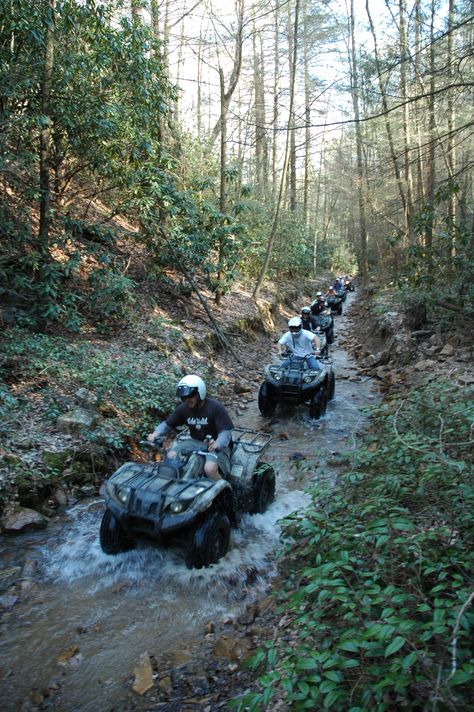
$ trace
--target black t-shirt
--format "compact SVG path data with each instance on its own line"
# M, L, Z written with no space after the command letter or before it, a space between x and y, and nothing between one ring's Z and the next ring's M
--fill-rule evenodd
M186 403L181 403L171 415L165 421L168 426L173 429L181 425L188 425L191 437L200 441L204 441L207 435L211 435L215 441L219 433L225 430L232 430L233 424L231 419L225 407L218 401L212 398L206 398L202 408L194 409L189 408Z

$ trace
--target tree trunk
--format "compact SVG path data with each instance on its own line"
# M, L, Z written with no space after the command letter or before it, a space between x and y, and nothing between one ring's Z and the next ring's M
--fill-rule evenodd
M295 7L295 11L293 41L293 60L292 64L293 70L290 80L290 101L284 162L280 182L279 193L273 219L271 231L268 241L263 264L254 290L252 296L254 300L257 300L268 268L279 219L287 170L288 169L290 142L289 137L294 104L295 82L297 50L298 25L299 21L299 8L300 0L296 0Z
M435 105L435 98L434 94L435 84L435 61L434 28L435 2L431 0L431 7L430 34L430 47L429 51L430 63L430 96L428 102L429 130L429 149L427 171L427 179L426 196L429 208L428 216L425 233L425 243L427 248L431 248L433 240L434 214L435 180L435 146L437 135L436 128Z
M220 212L222 221L226 210L226 153L227 131L227 108L225 98L225 83L223 69L219 67L221 104L220 127ZM215 294L215 304L220 305L223 292L222 287L222 283L224 276L225 243L223 235L220 234L218 248L218 263L217 280L218 282Z
M296 212L296 204L297 200L296 191L296 136L294 111L292 107L289 119L290 135L289 175L289 198L290 196L289 206L292 213ZM291 3L288 4L288 32L289 54L289 63L290 77L296 76L296 66L292 63L295 61L293 47L296 43L297 39L292 33L291 20Z
M274 26L275 36L274 59L273 101L273 113L272 122L273 126L272 151L272 192L271 190L272 208L275 204L277 185L277 146L278 128L279 108L278 104L279 98L279 15L278 8L278 4L275 9L275 17Z
M406 23L406 0L399 0L399 35L400 57L400 71L401 91L403 106L403 123L404 145L405 172L406 190L406 219L410 243L414 243L413 224L414 213L413 202L413 182L411 164L411 147L410 118L409 105L408 76L407 72L408 60L407 32Z
M355 122L357 165L357 186L359 210L359 245L358 256L360 276L363 282L367 280L369 271L368 264L366 215L365 210L365 180L363 160L362 133L360 119L359 96L358 71L355 37L355 27L354 0L351 0L350 7L351 53L351 92Z
M44 63L41 84L41 108L40 155L39 179L40 183L40 199L39 240L42 251L46 251L49 237L51 193L50 183L51 175L50 157L51 153L51 125L50 106L54 60L56 0L46 0L46 11L44 51Z
M378 78L378 82L381 96L385 122L385 126L389 145L389 149L396 179L397 186L403 210L405 231L408 236L409 230L407 216L407 207L406 198L394 145L394 141L388 111L388 104L386 92L386 83L384 79L379 56L378 42L374 26L369 7L369 0L366 0L366 10L374 45L374 55Z

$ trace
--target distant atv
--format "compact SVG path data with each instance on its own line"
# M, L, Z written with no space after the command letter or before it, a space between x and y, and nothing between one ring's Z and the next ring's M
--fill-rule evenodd
M330 295L325 297L325 299L331 312L335 312L339 315L341 315L343 310L343 303L342 305L343 299L341 294L335 293L334 295Z
M203 475L207 445L203 443L202 449L197 450L191 447L176 459L168 459L166 449L159 443L154 448L160 461L148 462L126 462L105 483L105 509L100 529L100 544L106 554L115 554L133 548L137 540L147 540L159 546L178 546L184 549L186 565L190 568L203 568L215 563L226 554L229 548L231 526L236 526L240 512L263 513L275 498L275 474L273 468L259 459L271 439L271 435L246 429L235 428L232 432L233 438L230 475L228 479L212 480Z
M325 335L328 346L334 342L334 319L331 314L329 308L323 312L315 317L317 324ZM327 353L322 355L327 355L328 351Z
M309 369L306 359L292 355L289 359L288 365L278 364L271 364L266 366L264 372L265 379L260 388L258 398L258 406L262 415L269 416L273 414L279 404L293 405L304 404L309 405L309 414L311 418L318 419L323 416L326 411L327 403L334 397L335 387L335 376L329 359L320 359L325 368L321 371Z

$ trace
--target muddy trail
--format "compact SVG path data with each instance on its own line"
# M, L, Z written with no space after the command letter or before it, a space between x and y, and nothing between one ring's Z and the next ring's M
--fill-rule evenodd
M245 615L250 606L265 597L277 572L276 561L281 518L305 506L310 497L304 491L313 480L337 476L339 452L355 449L366 419L360 409L378 398L375 382L358 374L356 365L342 346L352 327L349 315L336 316L336 339L330 351L336 376L336 392L323 419L312 421L304 405L266 420L258 412L257 391L243 395L230 410L236 424L257 430L265 428L273 437L264 459L271 462L277 474L276 499L265 514L245 515L238 529L233 531L230 551L222 561L206 570L187 570L180 552L142 546L114 557L103 554L97 537L104 504L98 497L73 507L42 532L3 539L0 548L4 569L15 571L22 581L20 600L4 614L1 624L1 646L0 687L3 711L57 709L66 712L76 710L187 709L191 707L161 705L160 699L173 699L173 685L169 677L155 674L154 688L141 698L131 690L135 669L144 653L154 660L167 660L169 665L184 664L202 640ZM200 688L195 679L193 690L195 700L207 694L210 680L203 680ZM218 707L197 703L196 709L214 709ZM355 296L350 294L345 307L346 312ZM271 344L266 359L276 355Z

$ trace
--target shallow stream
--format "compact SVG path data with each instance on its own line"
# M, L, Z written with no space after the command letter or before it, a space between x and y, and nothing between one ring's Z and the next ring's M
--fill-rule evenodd
M0 696L3 710L37 710L41 705L66 712L77 710L84 712L117 710L141 654L177 656L203 636L207 622L238 617L247 604L263 596L276 572L275 561L281 519L310 501L303 488L332 471L327 464L340 452L354 449L366 419L360 409L379 397L372 381L358 376L356 366L338 342L350 326L345 316L335 317L337 340L330 350L336 377L336 393L323 418L313 422L304 406L271 419L273 439L264 459L272 463L277 473L276 500L265 514L245 515L239 528L233 532L231 549L223 560L206 570L187 570L180 552L144 547L112 557L101 552L98 535L103 506L100 498L80 503L42 532L11 538L3 537L0 547L3 568L18 569L23 588L19 601L4 613L0 626ZM255 393L250 400L240 402L235 420L239 426L258 430L269 421L258 413ZM354 297L349 295L345 308Z

